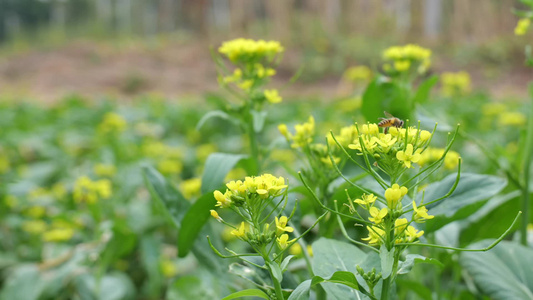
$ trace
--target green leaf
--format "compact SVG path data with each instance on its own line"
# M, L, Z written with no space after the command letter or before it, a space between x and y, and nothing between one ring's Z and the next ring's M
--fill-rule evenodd
M503 241L488 252L481 253L477 252L463 252L460 257L460 263L472 278L481 291L492 298L497 300L518 299L533 299L533 258L533 249L526 247L514 242L507 241ZM484 248L493 242L493 240L485 240L472 245L471 248Z
M433 75L420 84L413 99L414 104L415 103L426 103L429 98L431 90L436 83L438 82L439 78L437 75Z
M437 260L432 258L428 258L421 255L415 254L408 254L406 257L405 261L400 261L399 266L397 274L406 274L411 271L412 267L416 264L421 263L428 263L433 264L442 268L444 266L441 262Z
M382 278L385 279L389 277L391 275L394 262L394 247L390 252L384 244L380 248L380 256L382 272Z
M0 295L0 299L5 300L17 299L38 300L45 287L46 282L40 278L40 274L37 265L21 265L11 272L4 283Z
M234 299L242 297L258 297L269 300L270 299L267 294L262 291L258 289L248 289L242 291L236 292L223 298L222 300L227 300Z
M279 282L280 282L284 279L283 278L282 272L278 264L274 263L266 262L267 266L269 267L272 272L274 278Z
M466 217L476 211L482 204L482 202L492 197L501 191L507 184L506 179L495 176L467 173L463 173L455 190L451 196L427 207L430 214L435 216L435 218L427 221L424 231L428 232L432 232L457 219ZM426 189L424 202L427 203L446 195L453 186L456 179L456 174L451 174L441 181L429 185ZM419 203L423 193L418 193L418 199L417 203ZM477 206L476 209L464 209L472 206Z
M290 300L305 299L309 299L309 290L314 286L318 284L327 282L341 284L346 286L354 290L359 290L359 285L357 281L356 277L353 273L346 271L338 271L333 274L328 278L324 278L320 276L314 276L311 280L307 280L303 282L293 291L288 299ZM340 298L343 299L348 299L346 298Z
M396 282L399 287L401 287L406 288L415 293L422 299L432 299L432 291L427 287L421 283L417 281L411 280L405 280L397 277Z
M282 262L280 266L281 271L282 273L285 272L290 261L294 256L295 255L290 255L286 257Z
M364 93L362 99L362 106L361 110L367 121L373 122L377 122L380 117L385 117L383 113L386 111L397 117L404 119L410 119L413 112L412 104L409 95L409 91L406 87L402 87L395 82L384 76L380 76L370 83Z
M216 202L212 193L208 193L203 195L189 208L182 221L183 226L180 229L178 235L178 250L179 248L178 257L185 257L191 249L198 235L210 216L209 211L214 208Z
M247 155L234 154L220 153L212 153L208 158L205 164L202 180L201 190L203 194L205 194L218 188L223 184L224 179L229 171L231 171L238 162L243 159L247 157Z
M165 178L160 173L150 166L145 166L143 169L143 175L145 183L153 199L159 202L164 207L168 217L172 220L175 227L179 229L181 226L181 221L185 215L186 212L190 206L190 203L182 196L180 192L167 182Z
M289 297L288 300L308 300L309 298L309 291L311 288L311 279L308 279L299 284L293 291Z
M254 132L256 133L260 133L262 130L264 126L267 115L267 111L258 111L252 110L251 112L253 120L253 124Z
M356 274L356 266L365 264L372 261L368 255L357 247L347 243L331 239L321 238L312 245L314 255L312 262L312 267L315 275L324 278L328 278L338 271L344 271ZM340 299L357 299L362 296L359 292L344 285L323 284L322 286L331 298ZM379 260L376 260L374 266L365 266L370 269L375 266L378 272L381 270Z
M209 119L214 118L219 118L227 120L232 120L232 118L230 115L223 111L219 110L215 110L207 113L201 118L197 124L196 129L198 131L202 128Z

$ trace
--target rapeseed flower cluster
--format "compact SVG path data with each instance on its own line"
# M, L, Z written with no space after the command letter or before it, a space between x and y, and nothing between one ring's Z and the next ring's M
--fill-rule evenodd
M486 118L482 120L487 123L485 126L488 127L492 121L496 121L500 126L514 126L519 127L524 126L527 122L527 118L525 114L521 112L517 111L510 111L508 106L503 103L491 102L492 103L487 103L482 106L481 110L483 114Z
M404 46L395 46L387 48L382 54L383 60L387 62L383 66L384 71L391 75L399 74L408 72L411 70L415 70L419 73L425 73L431 64L431 50L413 44L409 44Z
M149 140L142 144L141 150L145 157L149 157L157 161L157 164L156 164L158 171L165 175L174 175L178 174L182 171L183 167L182 158L183 160L183 151L178 147L174 147L163 143L159 141Z
M183 181L180 185L180 189L186 199L189 199L200 196L201 192L201 178L197 177L193 178L191 178Z
M73 197L76 202L81 203L95 204L102 199L107 199L111 197L112 193L112 189L111 182L107 179L103 179L95 181L92 180L86 176L82 176L76 180L74 187L73 193Z
M364 194L359 198L354 200L353 202L368 212L369 216L368 219L372 224L367 226L369 233L368 237L362 239L373 245L379 246L385 243L402 243L415 242L423 235L424 231L418 231L415 227L410 225L412 222L421 223L425 222L425 220L432 219L434 216L428 214L427 208L422 205L417 206L415 201L412 202L413 210L411 221L409 221L405 218L399 218L404 214L402 206L402 200L406 195L409 190L405 187L394 183L391 187L386 189L384 195L385 201L375 201L379 198L373 194ZM380 203L387 204L379 208L374 204ZM350 203L351 211L356 212L355 207Z
M126 129L127 125L126 121L123 117L116 113L110 112L105 115L102 121L98 126L98 132L102 134L117 134L122 132Z
M288 216L275 216L271 222L267 223L266 220L268 216L273 215L269 204L273 202L275 198L284 194L284 190L288 187L283 177L276 177L270 174L262 174L264 175L247 177L243 180L230 181L226 184L227 190L223 193L217 189L214 193L214 197L217 202L216 206L223 208L229 208L235 211L244 219L239 225L235 226L227 223L221 218L216 210L211 210L211 216L217 220L232 228L231 234L255 247L263 246L275 241L280 249L284 249L294 240L289 240L289 233L294 232L293 228L287 225L289 220Z
M251 61L254 62L265 58L272 59L278 54L282 53L284 49L278 41L268 41L260 40L256 41L251 39L238 38L233 40L224 42L218 50L218 51L224 55L234 63L246 63Z
M276 72L273 67L274 59L284 51L280 43L276 41L255 40L239 38L234 40L224 42L218 50L223 55L227 57L236 67L231 74L221 77L220 81L222 85L233 84L247 95L247 100L260 105L265 101L273 104L281 102L282 98L276 89L261 89Z
M445 153L445 148L436 148L428 147L421 155L420 159L417 163L421 166L425 166L429 165L442 158ZM446 157L444 159L444 165L445 169L451 170L456 168L458 166L460 157L459 153L452 150L450 150L446 153Z
M367 81L371 79L372 77L372 71L369 67L362 65L360 66L355 66L350 68L346 70L343 76L343 77L346 81L353 82Z
M519 36L524 35L526 34L529 29L531 22L531 20L527 18L521 18L517 23L517 24L514 30L515 35Z
M466 71L456 72L457 73L450 72L446 72L441 75L441 91L444 95L449 97L454 96L458 96L467 94L471 89L471 79L469 73L465 72Z
M368 155L374 158L377 166L381 168L389 174L396 174L404 168L409 168L413 167L413 163L418 163L425 148L428 144L432 136L431 132L425 130L421 130L414 127L402 128L390 127L387 133L381 133L377 124L370 123L362 125L356 137L351 144L348 145L348 148L355 150L361 155Z

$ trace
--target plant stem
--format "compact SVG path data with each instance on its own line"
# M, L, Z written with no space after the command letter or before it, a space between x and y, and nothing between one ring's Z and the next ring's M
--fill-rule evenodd
M527 228L529 220L529 205L530 207L529 198L529 189L530 173L531 163L533 155L533 88L533 82L529 86L530 96L531 100L529 117L528 126L526 133L526 142L524 152L524 169L523 173L524 179L523 184L522 207L522 211L523 215L522 222L520 230L521 242L522 245L527 245Z
M278 300L284 300L283 292L282 291L281 284L275 277L273 273L273 272L268 264L267 264L270 275L274 286L277 299Z
M256 163L256 175L259 175L261 172L261 163L259 155L259 149L258 144L257 137L255 133L253 122L253 117L250 113L248 120L247 121L248 129L248 133L250 144L251 154Z

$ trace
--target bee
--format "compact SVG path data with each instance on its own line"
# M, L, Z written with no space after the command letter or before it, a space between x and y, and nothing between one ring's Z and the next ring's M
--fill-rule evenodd
M389 113L385 111L384 113L387 118L378 118L381 120L378 124L378 127L382 127L384 128L384 132L386 135L388 131L388 127L394 127L399 128L403 126L404 125L404 121L400 119L395 117Z

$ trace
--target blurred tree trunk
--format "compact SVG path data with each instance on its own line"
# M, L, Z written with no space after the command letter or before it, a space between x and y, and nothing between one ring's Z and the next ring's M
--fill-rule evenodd
M426 0L424 7L424 35L431 39L437 39L440 33L442 12L442 0Z

